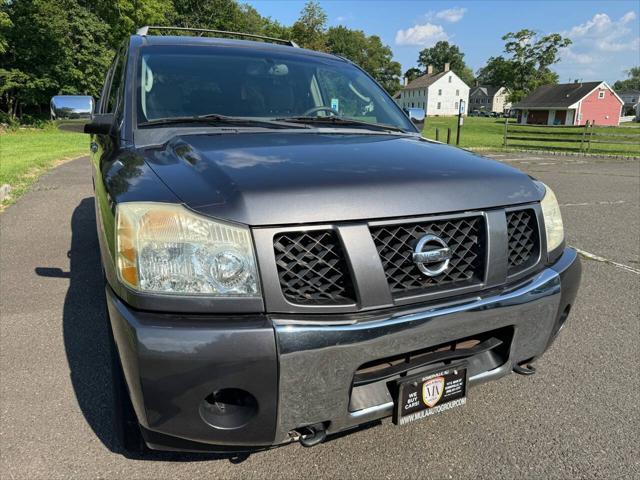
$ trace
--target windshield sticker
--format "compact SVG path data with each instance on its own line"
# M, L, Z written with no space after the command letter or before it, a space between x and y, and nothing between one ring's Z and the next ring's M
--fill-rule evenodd
M331 101L331 109L336 110L334 111L339 111L339 99L335 98L332 98Z

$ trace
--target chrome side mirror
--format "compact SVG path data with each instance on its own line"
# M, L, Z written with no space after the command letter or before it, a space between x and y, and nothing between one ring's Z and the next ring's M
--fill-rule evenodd
M84 126L91 122L94 109L94 99L90 96L58 95L51 98L50 107L51 119L55 121L59 129L80 132L84 132Z
M426 115L425 110L421 108L407 108L406 112L413 124L421 130L424 126Z

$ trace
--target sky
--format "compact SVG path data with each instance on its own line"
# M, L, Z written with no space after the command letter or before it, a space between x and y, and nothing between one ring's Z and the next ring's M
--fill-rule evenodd
M328 26L343 25L350 28L362 30L369 35L378 35L393 51L395 60L401 63L403 72L416 65L419 51L443 39L458 45L465 56L466 63L476 72L490 57L503 54L504 42L501 38L507 32L528 28L542 34L559 33L570 38L574 43L561 53L561 61L551 68L560 75L560 82L604 80L610 83L626 77L625 70L640 63L640 0L602 0L598 1L578 0L504 0L496 1L474 0L461 1L401 0L319 0L328 17ZM295 21L304 5L305 0L244 0L263 14L290 26Z

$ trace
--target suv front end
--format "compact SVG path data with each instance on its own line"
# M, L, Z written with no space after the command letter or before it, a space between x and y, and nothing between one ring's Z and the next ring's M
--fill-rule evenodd
M501 377L544 354L562 328L575 299L581 268L575 250L564 248L553 197L538 203L436 216L315 225L252 228L252 235L261 281L250 290L264 295L264 311L251 313L163 313L137 310L126 304L107 286L110 317L133 404L148 444L154 448L186 450L238 450L272 446L300 439L304 442L347 430L393 415L395 380L460 359L467 363L470 386ZM452 247L451 263L445 275L425 276L413 264L414 245L428 232L436 234ZM430 356L442 352L451 352L445 361L429 361ZM555 243L550 251L547 247L549 238Z

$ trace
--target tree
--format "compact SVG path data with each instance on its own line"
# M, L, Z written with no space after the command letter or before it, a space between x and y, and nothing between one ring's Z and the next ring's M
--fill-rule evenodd
M332 53L347 58L360 66L385 88L392 95L401 88L399 78L401 74L401 65L393 60L391 48L382 43L380 36L368 36L361 30L351 30L343 26L329 28L326 34L326 48Z
M49 102L51 96L58 93L79 93L98 96L105 72L112 57L108 44L109 27L91 12L73 0L16 0L3 4L1 11L7 15L11 23L1 30L7 46L0 68L0 97L9 117L20 115L23 107L28 106L40 109Z
M613 86L614 90L622 90L620 91L629 90L640 90L640 66L635 66L626 71L628 78L624 80L619 80L615 82Z
M311 49L321 51L326 51L326 38L325 34L327 18L326 14L317 1L313 0L309 0L305 5L298 20L293 25L291 31L293 38L300 46Z
M501 38L506 42L504 51L512 57L507 61L511 62L511 78L507 86L510 91L510 101L517 102L539 86L544 84L557 83L559 77L549 67L559 61L558 53L560 49L568 46L572 43L570 39L564 38L559 34L555 33L540 37L533 31L526 28L517 32L509 32Z
M422 67L423 71L426 71L428 66L432 65L437 73L444 70L445 64L449 62L450 69L456 73L467 85L473 85L474 81L474 76L472 70L464 63L464 55L460 50L458 46L450 44L448 41L439 41L433 47L423 49L419 54L418 61L418 65Z
M0 11L0 55L4 54L8 47L7 32L13 25L9 16L5 11Z
M145 25L170 25L175 17L174 0L77 0L78 4L92 12L109 26L109 46L114 49L120 47L123 41L138 28Z
M415 67L411 67L413 68L409 68L405 73L404 76L407 80L409 82L417 78L423 74L423 72L419 69Z
M486 65L478 70L477 75L477 80L481 85L505 86L510 84L513 77L513 71L514 65L512 61L506 59L502 56L490 57Z

